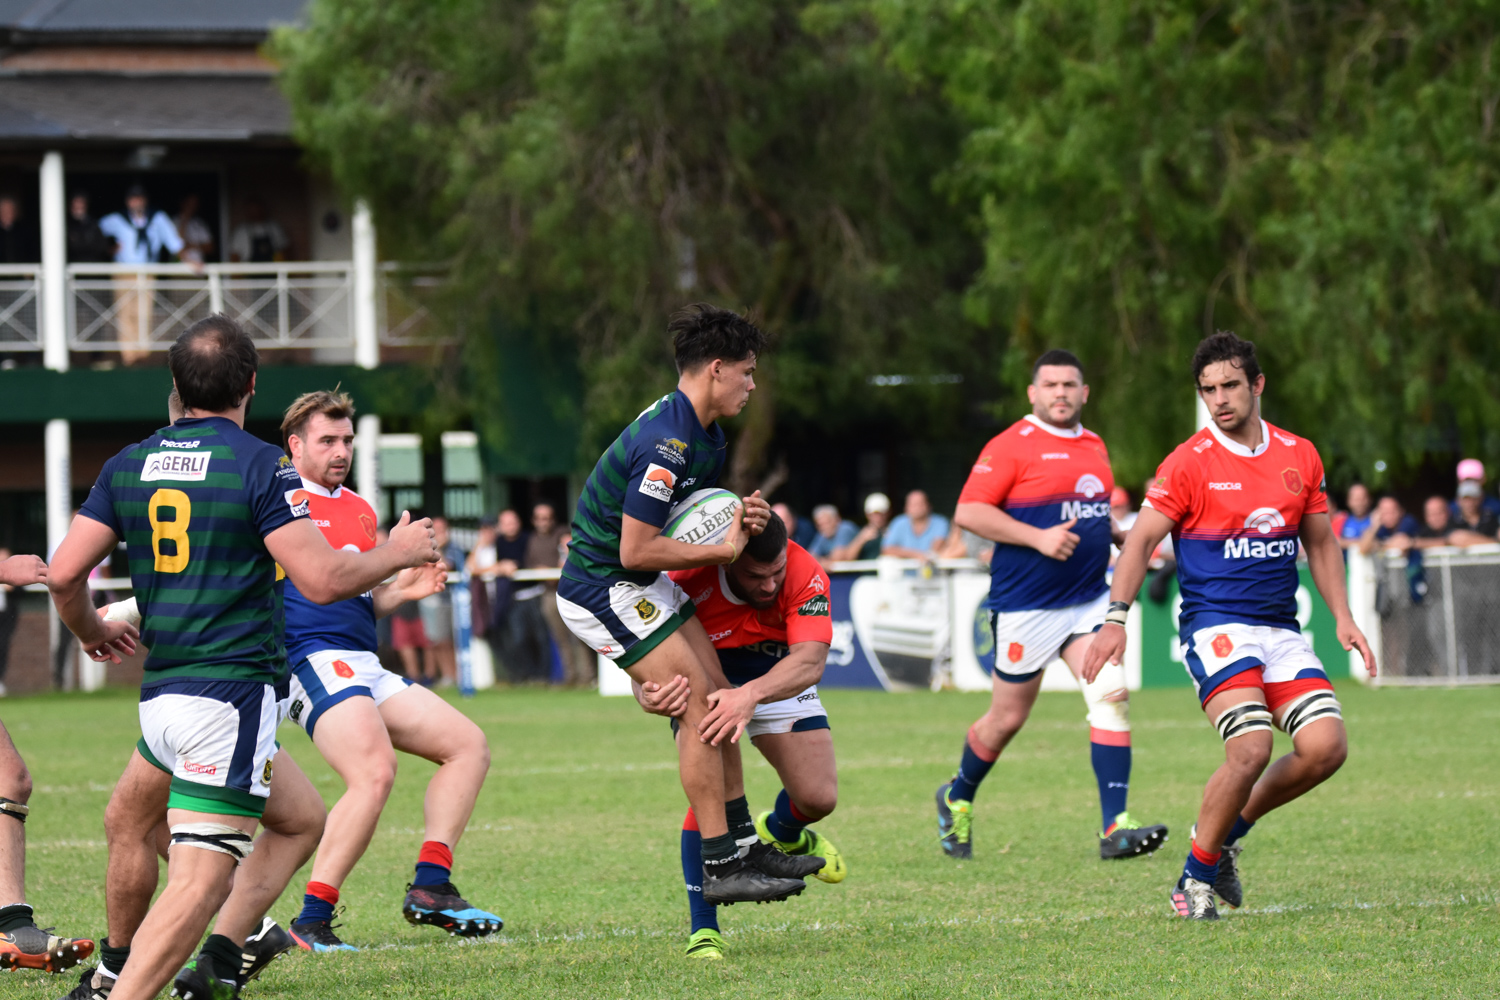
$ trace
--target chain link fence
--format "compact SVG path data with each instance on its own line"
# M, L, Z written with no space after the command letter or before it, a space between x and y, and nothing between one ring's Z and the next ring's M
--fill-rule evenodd
M1375 609L1379 617L1382 649L1381 684L1432 685L1500 682L1500 546L1486 546L1481 549L1427 549L1413 560L1400 553L1387 554L1375 563Z

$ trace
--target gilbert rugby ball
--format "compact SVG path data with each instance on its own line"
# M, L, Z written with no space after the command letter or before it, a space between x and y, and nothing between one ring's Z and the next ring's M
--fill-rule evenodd
M741 499L728 490L714 488L695 491L672 508L663 532L675 540L690 544L710 545L723 543L734 524L737 511L741 505Z

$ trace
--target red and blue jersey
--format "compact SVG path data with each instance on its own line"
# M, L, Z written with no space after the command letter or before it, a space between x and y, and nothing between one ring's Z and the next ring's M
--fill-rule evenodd
M359 650L375 652L378 644L373 596L369 593L327 605L313 603L298 591L291 580L286 579L284 600L286 643L290 663L296 664L311 653L327 650ZM373 549L376 544L376 517L372 507L361 497L344 486L331 492L303 478L300 490L288 491L288 502L294 504L307 503L309 516L333 548L361 552Z
M995 504L1016 520L1044 529L1076 519L1073 531L1081 538L1071 557L1064 561L1054 560L1027 546L996 544L991 562L992 580L988 608L1000 612L1062 608L1096 599L1108 589L1105 577L1111 540L1110 495L1114 484L1107 450L1100 436L1080 427L1065 431L1028 414L989 442L974 465L958 502Z
M1308 441L1262 422L1263 443L1253 451L1223 436L1214 426L1206 427L1177 447L1161 466L1144 503L1175 521L1173 534L1181 596L1180 631L1185 638L1197 630L1221 624L1236 623L1298 630L1296 598L1299 581L1297 566L1300 524L1305 516L1328 511L1323 465L1315 447Z

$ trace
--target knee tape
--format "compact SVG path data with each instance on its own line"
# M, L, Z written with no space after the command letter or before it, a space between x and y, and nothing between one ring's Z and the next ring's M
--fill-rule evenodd
M1323 689L1308 692L1295 698L1289 705L1282 717L1282 728L1290 736L1295 737L1296 733L1310 723L1321 718L1342 718L1340 704L1332 691Z
M1090 728L1104 731L1125 733L1129 732L1127 683L1123 666L1106 662L1092 683L1082 682L1081 687L1087 710L1087 717ZM1119 700L1110 700L1112 696L1119 696Z
M192 847L221 853L234 857L237 866L253 851L253 840L250 835L227 825L212 823L191 823L177 825L170 828L172 846Z
M1215 725L1223 741L1227 743L1230 739L1258 731L1273 732L1272 715L1265 704L1259 702L1247 701L1232 706L1219 715L1215 721Z
M29 806L15 801L0 797L0 813L17 820L24 824L29 814Z

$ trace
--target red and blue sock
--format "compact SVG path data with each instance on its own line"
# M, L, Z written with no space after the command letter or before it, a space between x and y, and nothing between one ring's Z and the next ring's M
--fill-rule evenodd
M1098 787L1102 818L1101 829L1106 837L1113 832L1116 817L1126 811L1132 758L1129 732L1116 732L1090 728L1091 760Z
M339 900L340 890L336 887L315 881L309 881L306 887L303 907L295 922L303 924L307 923L332 921L334 909Z
M434 841L427 841L422 844L415 870L414 887L440 886L450 881L453 858L451 847L442 843Z
M1254 822L1245 820L1242 816L1237 816L1235 823L1230 832L1226 837L1224 842L1225 846L1233 845L1253 828Z
M691 933L705 928L718 931L716 908L704 900L702 891L703 871L702 837L694 814L690 807L685 816L681 834L681 863L687 891L691 918Z
M778 795L773 812L766 819L767 831L778 841L785 844L794 844L800 840L803 829L814 820L802 814L790 798L784 788Z
M979 785L990 771L999 756L999 752L991 750L978 741L972 726L968 732L958 771L948 794L949 800L963 800L972 801Z
M1184 867L1184 878L1191 878L1211 884L1216 880L1221 852L1209 853L1198 846L1195 841L1192 846Z

